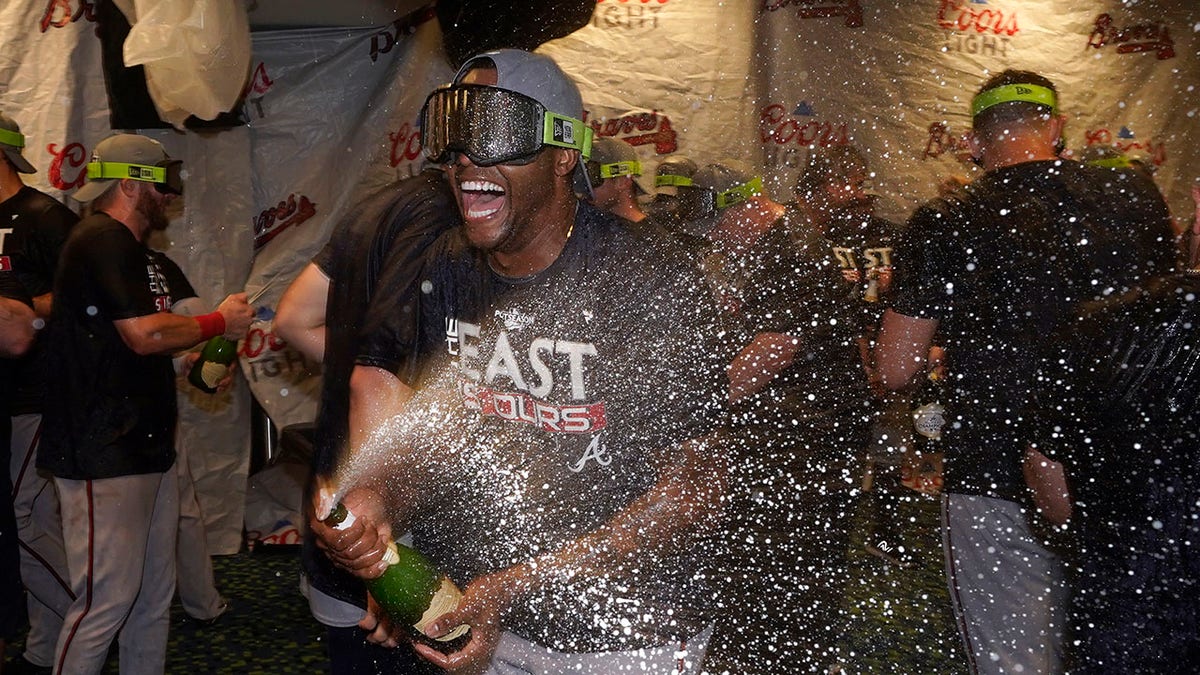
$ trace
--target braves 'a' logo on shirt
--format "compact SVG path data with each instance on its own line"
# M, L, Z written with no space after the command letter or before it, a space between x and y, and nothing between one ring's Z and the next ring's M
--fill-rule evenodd
M593 437L582 455L577 462L568 467L572 472L578 473L584 470L590 460L594 460L598 466L602 467L607 466L612 463L612 457L607 453L607 449L601 440L601 433Z
M608 425L604 401L590 401L586 377L587 363L598 356L595 344L535 336L524 351L513 348L508 330L498 329L494 341L482 341L480 325L461 321L447 320L447 351L456 357L460 375L464 381L461 389L465 405L485 415L534 426L543 431L565 433L591 433ZM571 403L557 403L546 400L558 389L559 396L567 393Z

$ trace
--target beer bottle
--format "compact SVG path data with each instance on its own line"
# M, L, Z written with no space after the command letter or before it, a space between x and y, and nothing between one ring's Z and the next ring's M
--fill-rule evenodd
M206 342L188 375L188 381L201 390L210 394L215 392L218 384L227 374L232 363L237 359L237 343L220 336L215 336Z
M457 651L468 641L469 626L464 624L437 638L428 637L424 631L434 619L456 608L463 594L448 577L439 571L431 561L415 549L392 541L384 558L389 565L379 578L365 580L368 591L392 622L407 628L412 638L446 653ZM354 516L339 502L324 522L335 529L344 529L354 522Z

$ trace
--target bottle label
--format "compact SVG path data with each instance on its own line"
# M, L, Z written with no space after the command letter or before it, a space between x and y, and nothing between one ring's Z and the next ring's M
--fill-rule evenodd
M945 424L945 408L937 403L929 403L918 408L912 412L914 429L924 437L939 441L941 437L941 431Z
M427 627L438 617L457 608L463 594L448 577L443 576L438 587L430 601L429 607L414 626L420 633L424 634ZM433 639L442 642L447 642L455 639L466 633L469 629L469 625L463 624L453 629L445 635Z
M210 361L202 363L200 376L203 382L211 388L216 388L218 384L226 375L228 371L228 366Z

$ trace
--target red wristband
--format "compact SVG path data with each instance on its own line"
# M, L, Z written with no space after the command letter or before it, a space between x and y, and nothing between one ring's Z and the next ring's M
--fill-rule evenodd
M194 317L199 324L201 332L201 340L207 340L216 336L223 335L226 328L226 323L222 313L214 311L208 314L200 315Z

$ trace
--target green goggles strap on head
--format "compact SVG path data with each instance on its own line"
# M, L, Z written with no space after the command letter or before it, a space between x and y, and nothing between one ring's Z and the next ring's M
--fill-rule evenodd
M167 172L165 167L159 167L136 164L109 162L90 162L87 166L87 178L92 180L101 179L127 179L166 184L167 180Z
M762 190L762 181L761 177L756 177L750 181L716 194L715 201L716 208L721 209L731 206L744 201L755 195L761 194Z
M1110 157L1093 160L1086 162L1087 165L1105 168L1129 168L1133 166L1133 162L1128 157L1122 156Z
M993 88L982 92L975 96L972 102L972 116L976 116L988 108L1002 103L1013 102L1028 102L1050 107L1052 115L1057 109L1057 104L1055 92L1049 88L1033 84L1012 84Z
M599 165L600 176L605 179L629 175L641 175L641 166L639 161L622 161Z
M19 148L25 148L25 137L21 133L5 129L0 129L0 143Z
M579 150L584 160L590 158L594 131L591 127L576 119L548 111L544 115L543 133L542 138L544 144Z
M693 180L686 176L670 174L664 174L656 176L655 185L659 187L665 186L690 187L694 185Z

